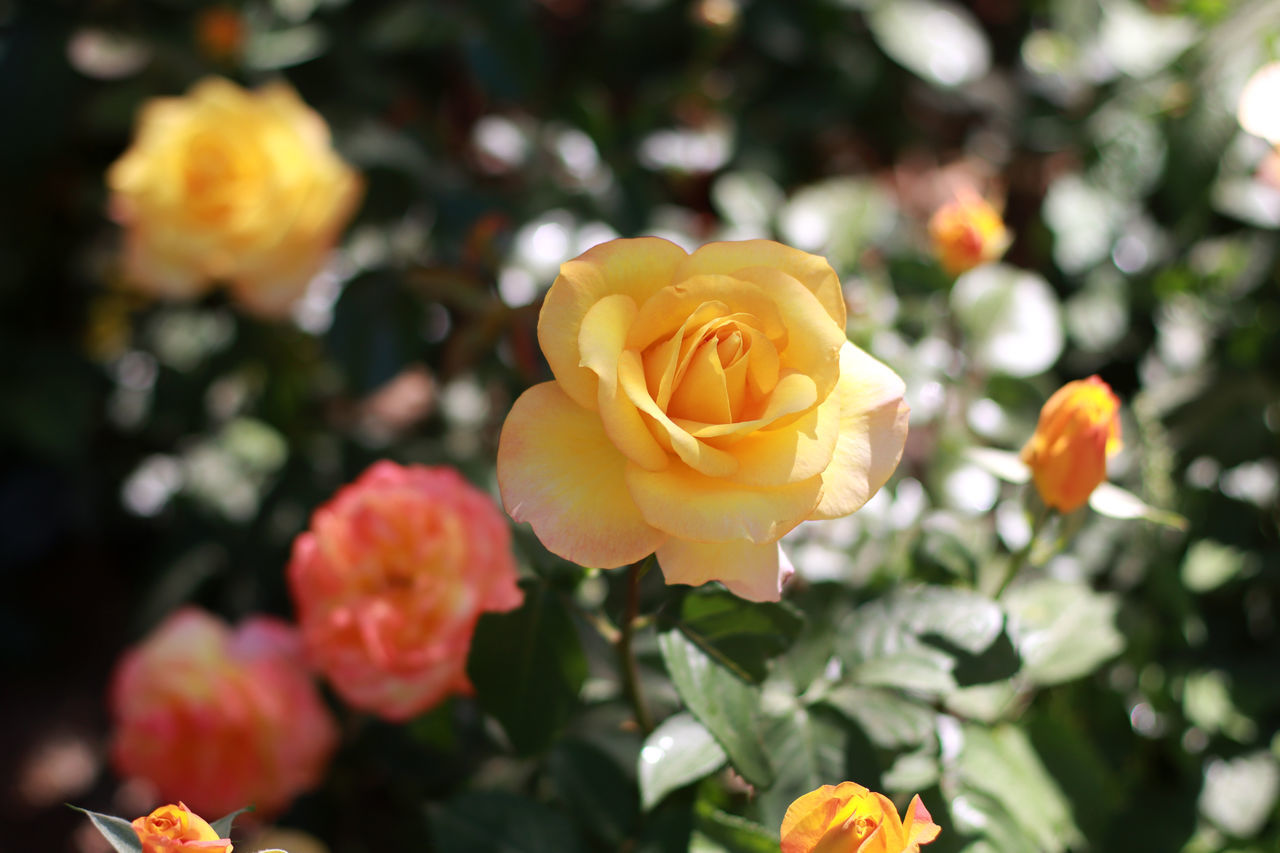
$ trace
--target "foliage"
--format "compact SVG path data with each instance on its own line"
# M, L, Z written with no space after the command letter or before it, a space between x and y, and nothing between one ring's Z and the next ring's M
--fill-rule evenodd
M593 571L563 562L516 528L525 607L481 618L467 670L477 690L396 726L340 706L344 743L323 784L277 818L341 851L770 851L788 803L819 786L851 779L904 803L917 792L943 830L930 851L1259 851L1280 846L1280 438L1280 190L1266 171L1272 149L1237 126L1234 102L1248 75L1276 54L1280 11L1264 0L1048 0L959 4L944 0L476 0L245 0L242 39L229 53L211 47L197 0L65 3L0 4L0 72L5 76L0 223L0 565L0 641L17 766L4 847L70 851L78 818L53 804L68 799L118 814L133 805L105 763L105 681L117 655L179 605L196 602L229 618L291 611L282 569L311 512L378 458L452 466L495 495L493 460L502 419L522 390L550 377L536 342L537 303L562 262L605 238L656 233L690 248L716 238L770 237L829 258L845 284L850 338L903 376L912 411L907 452L891 483L851 518L801 525L782 542L798 571L780 604L749 604L718 588L665 588L657 572ZM286 322L252 318L217 293L189 304L145 300L125 286L103 175L127 145L137 109L215 73L252 86L283 75L330 124L338 151L365 175L365 199L329 266ZM1100 374L1120 397L1124 443L1090 509L1049 515L1012 457L1032 434L1040 406L1064 381ZM951 279L930 252L927 219L962 184L999 201L1013 241L1003 259ZM27 785L44 745L68 735L90 745L94 769L50 793Z

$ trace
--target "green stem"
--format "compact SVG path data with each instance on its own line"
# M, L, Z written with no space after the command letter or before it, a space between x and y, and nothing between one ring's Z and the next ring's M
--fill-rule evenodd
M1047 506L1042 506L1038 511L1034 519L1028 542L1015 554L1011 557L1003 578L994 595L994 599L999 599L1020 570L1027 561L1038 539L1041 532L1051 513L1051 509Z
M639 595L639 582L646 570L650 557L632 564L628 569L626 609L620 627L616 642L616 647L621 671L623 692L632 707L636 723L645 735L654 729L652 718L644 699L632 645L633 633L638 621Z

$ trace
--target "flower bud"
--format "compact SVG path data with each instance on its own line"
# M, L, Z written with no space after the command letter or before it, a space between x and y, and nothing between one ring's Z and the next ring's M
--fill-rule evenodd
M918 853L920 845L933 841L940 832L918 795L911 800L904 819L900 819L893 803L885 796L852 782L843 782L836 786L826 785L799 798L787 809L781 828L781 853Z
M159 807L146 816L135 819L132 825L142 845L142 853L178 853L182 851L205 853L230 853L233 849L231 841L220 837L211 825L181 802L177 805L167 805Z
M1069 382L1053 394L1042 408L1036 430L1021 452L1021 459L1031 470L1035 486L1046 505L1064 512L1071 512L1083 506L1093 491L1106 477L1106 460L1121 448L1119 402L1109 386L1095 374L1087 379Z
M928 228L935 253L944 269L949 275L956 276L982 264L998 259L1007 249L1011 241L1011 237L997 209L971 190L957 193L957 198L943 205L931 217Z

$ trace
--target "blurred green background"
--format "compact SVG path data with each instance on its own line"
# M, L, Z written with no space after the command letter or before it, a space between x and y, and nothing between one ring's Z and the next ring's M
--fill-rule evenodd
M1218 0L700 0L264 0L228 5L245 27L239 45L221 53L200 36L209 5L187 0L0 1L0 515L3 849L96 850L65 801L124 814L136 803L105 766L105 687L116 656L180 603L197 602L233 620L258 611L291 614L281 570L312 509L377 458L451 465L491 489L497 432L513 398L547 373L534 336L538 301L561 262L610 237L659 234L690 248L712 239L771 237L828 257L846 283L852 338L904 377L913 413L907 455L887 489L851 520L797 530L788 544L801 575L791 596L811 621L788 657L795 696L820 672L843 690L802 734L819 745L808 772L924 796L945 832L931 850L1266 851L1280 850L1280 559L1277 496L1280 491L1280 187L1265 169L1270 147L1238 129L1235 99L1250 73L1280 56L1280 3ZM161 304L131 293L120 279L118 229L107 219L103 171L127 146L136 109L212 73L253 85L284 75L330 124L338 150L367 177L367 196L332 261L287 323L255 322L215 295L197 304ZM347 716L345 743L326 784L283 817L342 851L468 848L454 829L484 813L528 810L560 850L758 850L698 819L705 802L776 829L777 802L747 798L729 782L676 795L647 816L634 804L636 738L612 752L591 742L617 720L594 717L588 689L579 734L536 761L508 759L471 703L458 701L403 728ZM972 459L971 447L1020 448L1044 399L1064 381L1098 372L1122 398L1126 446L1111 477L1155 506L1187 517L1186 531L1081 512L1074 541L1004 602L1021 619L1020 670L938 688L830 673L833 650L907 579L947 590L1027 540L1021 493ZM1004 260L952 283L932 259L927 216L961 184L1002 200L1014 241ZM579 602L594 588L613 607L618 586L552 560L525 531L518 539L527 571ZM650 643L656 702L676 708ZM600 786L575 786L583 762L608 777Z

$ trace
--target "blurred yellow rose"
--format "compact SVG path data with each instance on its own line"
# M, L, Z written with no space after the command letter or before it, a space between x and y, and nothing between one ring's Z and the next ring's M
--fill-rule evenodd
M769 241L711 243L690 254L667 240L648 237L602 243L562 266L541 310L537 336L556 379L530 388L516 401L503 428L498 453L498 477L505 507L517 521L528 521L547 549L583 565L606 568L629 564L655 551L668 583L699 584L716 579L746 599L776 600L790 569L776 542L803 520L840 517L858 509L884 484L900 460L908 427L903 382L890 369L845 339L845 306L839 280L825 259Z
M1053 394L1042 408L1035 432L1021 451L1022 461L1030 468L1036 488L1046 505L1064 512L1071 512L1083 506L1093 491L1106 477L1106 460L1120 449L1121 443L1118 400L1107 383L1095 375L1083 380L1069 382Z
M233 846L230 840L221 838L208 822L194 813L183 803L159 807L146 816L135 819L131 824L141 843L143 853L179 853L183 851L200 851L204 853L231 853Z
M918 795L911 800L904 820L899 818L894 804L885 796L852 782L843 782L836 786L826 785L799 798L787 809L781 828L781 853L918 853L920 845L933 841L940 832Z
M995 260L1002 256L1011 242L1011 237L999 212L995 207L971 190L965 190L958 193L956 198L936 210L929 221L929 231L935 253L944 269L950 275L958 275L984 263Z
M133 144L107 172L111 215L126 228L125 274L138 289L167 298L196 298L220 280L228 283L237 302L252 313L271 317L284 315L322 265L362 192L362 179L332 151L327 124L285 83L275 83L251 93L224 79L210 78L198 83L186 96L152 99L140 111Z

